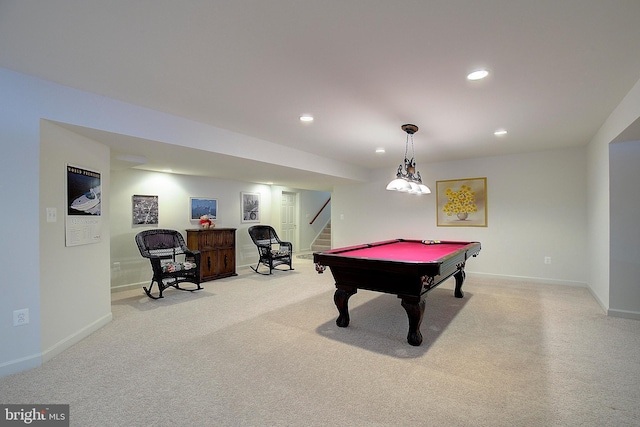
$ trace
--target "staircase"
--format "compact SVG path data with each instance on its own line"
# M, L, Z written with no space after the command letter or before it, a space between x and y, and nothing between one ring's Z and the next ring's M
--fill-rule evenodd
M316 252L325 251L331 249L331 223L329 222L316 239L311 246L311 251Z

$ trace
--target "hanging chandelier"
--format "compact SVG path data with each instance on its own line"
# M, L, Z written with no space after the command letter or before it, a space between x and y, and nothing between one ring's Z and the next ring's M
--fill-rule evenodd
M432 192L427 186L423 184L420 174L416 169L414 146L413 139L413 134L418 131L418 126L411 124L406 124L401 127L407 134L405 148L404 169L402 163L398 168L396 178L389 183L386 188L388 190L392 190L414 194L428 194ZM412 156L409 161L408 156L409 139L411 139Z

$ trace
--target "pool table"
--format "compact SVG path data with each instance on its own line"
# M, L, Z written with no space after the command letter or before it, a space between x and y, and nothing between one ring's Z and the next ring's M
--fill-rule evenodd
M424 313L426 294L453 275L455 279L454 297L463 298L462 285L465 278L464 268L467 260L479 254L482 245L478 242L469 242L425 240L395 239L373 243L335 249L313 253L313 259L318 273L323 273L328 266L335 280L336 289L334 299L339 315L336 322L339 327L348 327L350 320L348 309L348 299L360 289L364 289L397 295L408 316L409 328L407 340L410 345L418 346L423 342L420 327Z

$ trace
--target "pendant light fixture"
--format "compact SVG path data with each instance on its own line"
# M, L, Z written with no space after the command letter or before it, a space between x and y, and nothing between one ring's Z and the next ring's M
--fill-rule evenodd
M414 146L413 139L413 134L418 131L418 126L411 124L406 124L401 127L407 134L405 148L404 169L402 163L398 168L396 178L387 185L386 189L414 194L428 194L432 192L427 186L423 184L420 174L416 169ZM410 160L407 158L408 153L409 139L411 139L412 156Z

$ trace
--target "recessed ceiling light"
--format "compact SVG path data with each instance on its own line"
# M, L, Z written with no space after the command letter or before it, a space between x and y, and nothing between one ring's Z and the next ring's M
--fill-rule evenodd
M315 119L310 115L305 114L305 115L300 116L300 118L299 118L301 122L311 122Z
M385 153L385 149L383 148L377 148L375 152L378 153Z
M480 80L488 76L489 72L487 70L483 69L479 69L472 72L467 75L467 79L470 80Z
M503 129L499 129L494 132L494 135L498 136L502 136L507 134L507 130Z

